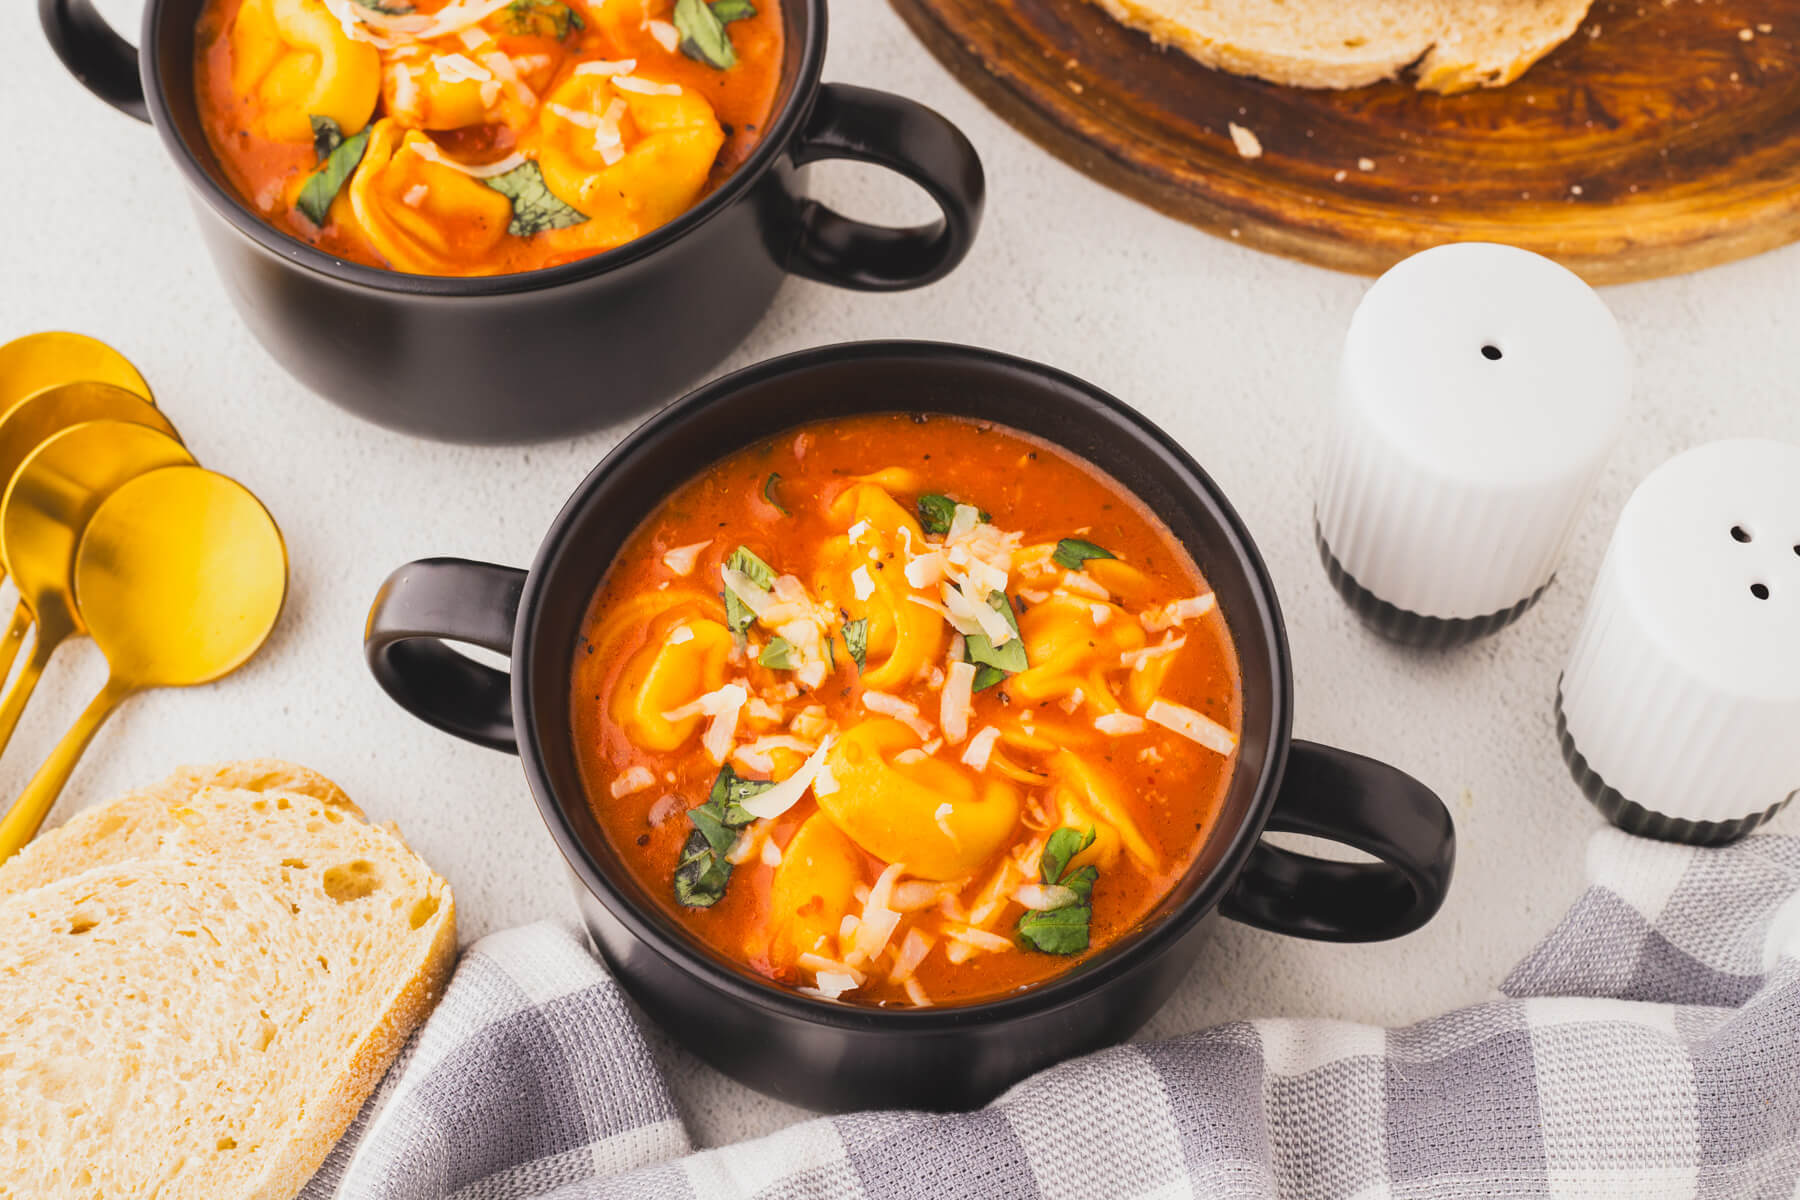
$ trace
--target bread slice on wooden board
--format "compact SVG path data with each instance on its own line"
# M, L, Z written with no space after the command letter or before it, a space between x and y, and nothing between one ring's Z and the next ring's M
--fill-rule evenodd
M82 811L56 830L37 839L0 867L0 896L30 888L99 863L157 856L160 839L185 830L188 838L220 833L220 826L196 820L184 807L206 788L261 793L276 792L307 800L313 809L331 809L325 818L335 823L363 815L337 784L310 769L276 759L181 767L164 780ZM235 815L243 836L275 839L286 835L285 821L266 821L247 808ZM220 814L230 821L233 813Z
M34 885L0 898L0 1195L38 1198L152 1196L165 1200L286 1200L297 1194L354 1117L409 1034L441 995L456 949L451 890L391 832L358 820L352 807L297 793L203 786L188 796L161 799L169 818L158 823L139 792L92 811L127 808L135 858L118 859L87 813L39 840L68 838L92 855L85 867L73 852L42 856ZM229 772L181 777L256 780Z
M1352 4L1327 0L1093 0L1116 19L1217 69L1297 87L1339 89L1359 87L1398 76L1417 63L1416 85L1427 90L1450 92L1508 84L1574 32L1588 11L1590 0L1357 0Z

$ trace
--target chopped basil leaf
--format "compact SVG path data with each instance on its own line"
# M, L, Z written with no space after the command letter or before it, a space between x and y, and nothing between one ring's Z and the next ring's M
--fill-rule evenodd
M410 4L386 4L378 0L354 0L357 5L368 10L386 15L405 15L415 12L414 6Z
M1091 826L1085 834L1075 828L1063 827L1055 831L1048 840L1040 861L1040 877L1045 884L1063 883L1062 877L1072 859L1093 844L1097 836L1097 829Z
M770 669L783 670L794 670L793 647L785 638L775 636L762 649L757 660L763 666Z
M714 0L710 6L713 13L723 24L739 20L747 19L756 15L757 10L749 0Z
M1091 907L1084 903L1052 910L1027 912L1019 921L1018 932L1022 939L1040 952L1061 955L1071 955L1083 952L1088 948L1090 936Z
M1090 864L1074 872L1068 872L1068 863L1096 840L1097 830L1091 826L1084 835L1076 829L1064 827L1051 834L1041 858L1040 873L1043 883L1068 888L1075 899L1052 909L1028 911L1020 920L1017 927L1020 938L1041 952L1063 955L1080 953L1088 948L1092 913L1091 893L1098 876L1097 868Z
M341 129L333 118L310 113L308 118L312 131L316 158L322 162L343 140Z
M868 622L864 617L848 622L842 627L847 652L855 664L859 673L864 669L866 661Z
M719 70L728 70L737 64L737 57L723 21L704 0L677 0L673 13L673 22L681 35L680 49L687 56Z
M548 230L565 228L585 222L588 218L555 195L544 181L539 164L534 160L528 160L519 166L502 174L483 180L486 185L508 197L512 201L513 215L506 231L515 236L529 236Z
M830 670L835 671L837 666L836 661L835 639L827 633L824 638L824 645Z
M1010 674L1025 670L1028 664L1016 617L1007 598L1001 592L991 592L988 598L989 606L1004 614L1014 635L997 648L985 634L970 634L965 636L965 660L976 664L989 666Z
M1010 677L1008 672L987 664L979 664L972 685L972 691L980 692L1001 682Z
M747 548L740 544L726 560L726 567L744 574L759 590L767 591L772 585L774 574L772 568ZM727 587L723 592L728 627L736 634L742 634L754 620L754 613Z
M944 494L926 494L921 496L916 503L922 526L926 532L939 535L947 535L951 527L958 502ZM977 509L979 520L985 523L991 519L989 512Z
M361 160L370 135L370 128L366 127L352 137L343 139L330 150L319 169L305 182L296 200L296 207L316 226L321 228L325 225L332 203ZM315 125L315 146L319 137Z
M686 907L709 908L722 899L732 868L730 863L713 851L704 834L696 830L684 844L674 875L673 883L677 902Z
M782 477L777 473L771 473L766 480L762 490L762 497L784 516L791 516L790 512L781 504L776 489Z
M725 857L738 838L738 832L755 819L740 802L773 786L773 782L743 779L727 763L718 773L706 803L687 812L695 829L684 844L674 876L674 889L679 903L688 907L711 907L721 899L732 872L732 865Z
M1052 555L1053 561L1069 570L1080 570L1084 562L1090 559L1113 559L1117 557L1109 551L1093 543L1084 540L1064 538L1058 542Z
M558 40L566 38L571 32L585 29L585 21L572 6L559 0L513 0L504 11L505 32L516 35L532 35L552 37Z

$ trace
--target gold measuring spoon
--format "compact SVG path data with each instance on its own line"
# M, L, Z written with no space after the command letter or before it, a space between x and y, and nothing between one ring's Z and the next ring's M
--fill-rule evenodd
M220 678L246 662L266 640L281 610L287 583L286 550L274 520L252 494L231 479L196 467L176 466L152 471L124 484L99 506L81 539L74 568L75 593L85 624L109 663L109 679L0 821L0 863L15 853L35 835L97 729L123 700L147 688L196 685Z
M89 381L79 381L43 388L20 400L0 416L0 490L5 488L28 456L54 434L79 423L97 420L117 420L147 426L180 440L165 416L143 397L118 385ZM10 623L0 637L0 681L8 675L31 620L30 610L22 603L16 606Z
M193 464L193 458L179 442L158 430L118 420L84 422L53 435L26 458L0 500L0 555L19 592L20 604L35 622L36 634L30 656L0 705L0 753L5 748L48 661L64 640L85 631L73 593L73 573L80 536L103 501L123 484L153 469Z
M132 392L149 402L154 399L149 387L135 367L113 348L93 338L74 333L55 331L28 335L0 345L0 414L32 393L54 385L80 381L106 382Z

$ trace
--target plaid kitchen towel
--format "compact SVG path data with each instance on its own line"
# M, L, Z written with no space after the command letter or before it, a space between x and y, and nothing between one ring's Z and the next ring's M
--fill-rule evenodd
M814 1197L1022 1198L1087 1197L1617 1197L1800 1198L1800 838L1761 836L1715 851L1646 842L1609 830L1597 834L1589 850L1590 887L1557 929L1505 980L1495 1000L1396 1030L1309 1019L1253 1021L1101 1052L1043 1072L974 1114L871 1113L810 1120L751 1143L694 1153L622 995L571 932L547 924L486 937L467 952L442 1002L305 1197L367 1200Z

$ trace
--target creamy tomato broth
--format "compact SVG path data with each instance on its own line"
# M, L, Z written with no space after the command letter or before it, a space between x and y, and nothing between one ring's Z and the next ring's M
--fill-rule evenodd
M574 729L585 783L599 822L643 887L693 936L776 982L846 1002L899 1006L956 1004L995 997L1044 981L1133 930L1184 874L1214 823L1234 763L1241 710L1236 657L1207 583L1164 525L1114 480L1056 447L1012 430L958 418L895 414L826 421L786 432L713 465L675 490L635 532L609 570L588 615L573 666Z
M334 254L364 264L421 274L484 275L553 266L620 246L681 215L741 164L762 137L779 82L784 44L777 0L207 0L197 30L197 92L202 124L232 188L272 226Z

